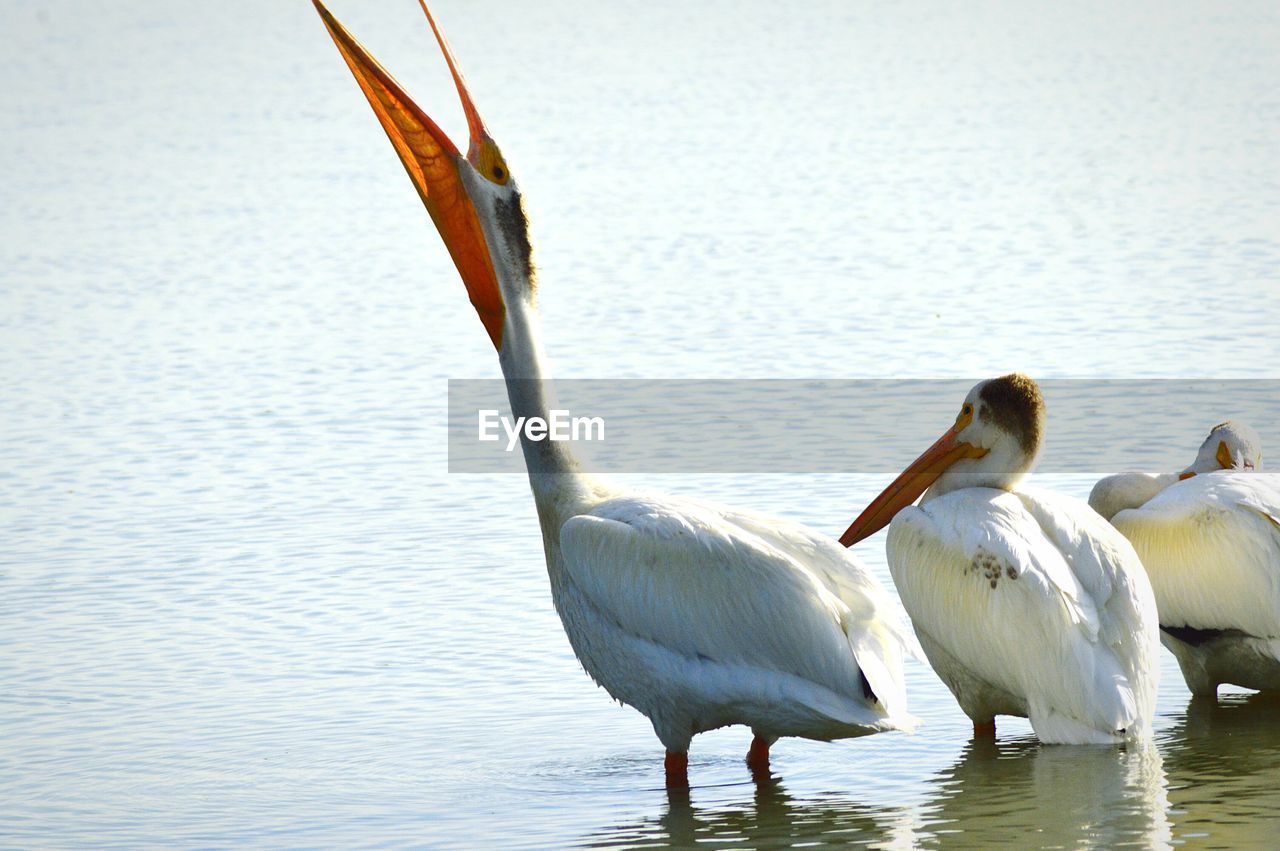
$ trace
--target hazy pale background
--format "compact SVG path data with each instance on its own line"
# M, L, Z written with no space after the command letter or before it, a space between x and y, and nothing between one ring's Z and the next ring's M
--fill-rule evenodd
M1231 697L1219 708L1193 706L1167 655L1156 751L1039 748L1011 721L995 747L970 745L967 722L927 667L908 672L921 733L832 744L784 741L775 748L776 783L755 788L740 761L749 734L732 729L696 739L688 798L661 790L660 747L640 715L611 703L576 666L551 606L531 501L519 477L445 474L446 378L496 376L495 358L417 197L308 2L32 2L0 0L0 517L0 842L9 845L518 845L838 842L1086 845L1272 842L1280 743L1271 707ZM547 340L561 376L583 378L976 378L1018 367L1038 377L1276 377L1280 307L1280 8L1273 3L504 3L434 3L533 212ZM641 483L779 513L836 533L885 481L885 476L649 476ZM334 9L446 127L461 136L461 113L422 16L412 0L335 0ZM1188 460L1206 427L1233 412L1182 405ZM857 550L886 582L881 536ZM1106 410L1054 411L1057 428ZM1253 423L1272 448L1280 438L1274 421ZM1083 496L1088 478L1048 481Z

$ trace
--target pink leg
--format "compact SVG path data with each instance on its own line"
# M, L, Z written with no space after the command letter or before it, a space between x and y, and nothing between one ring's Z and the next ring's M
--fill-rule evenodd
M666 788L688 788L689 784L688 777L688 759L687 752L666 751L665 762Z
M770 743L765 739L757 734L753 739L746 757L746 761L748 766L755 770L767 769L769 765L769 753Z

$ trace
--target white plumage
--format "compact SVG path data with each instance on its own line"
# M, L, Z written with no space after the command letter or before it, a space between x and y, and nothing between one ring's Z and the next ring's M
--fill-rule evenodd
M755 768L768 761L768 746L780 735L830 739L910 726L900 660L916 643L898 621L888 596L857 561L833 541L797 525L684 499L623 493L583 474L566 443L533 440L525 429L521 442L539 515L553 600L574 650L588 673L615 697L648 715L667 750L668 784L686 784L687 748L694 733L731 724L748 724L758 733L749 757ZM532 252L519 188L479 115L439 29L431 22L459 92L471 137L466 157L317 0L324 22L390 138L446 244L498 354L514 417L547 419L555 405L539 337Z
M972 720L987 723L997 714L1026 715L1042 742L1103 743L1149 734L1155 699L1158 643L1155 636L1154 599L1130 544L1078 500L1044 491L965 488L900 511L890 526L887 548L892 577L931 663Z
M1016 374L980 383L970 391L953 426L879 495L848 528L840 543L853 544L891 523L886 548L894 582L929 661L979 731L993 732L996 714L1027 716L1040 740L1053 743L1111 743L1150 734L1158 675L1158 628L1154 595L1137 556L1125 538L1079 500L1019 486L1040 449L1045 410L1038 386L1030 378ZM923 493L919 508L910 504Z
M1124 509L1141 506L1150 500L1167 487L1179 481L1177 473L1152 474L1136 471L1131 471L1106 477L1095 484L1088 498L1088 503L1099 515L1108 520Z
M789 734L829 740L910 726L900 662L916 643L897 622L889 597L857 561L832 540L796 524L730 510L702 502L655 495L613 497L565 520L558 533L566 585L556 596L571 642L588 672L617 699L645 713L668 750L684 751L693 734L731 724L746 724L767 739Z
M1109 520L1122 510L1142 506L1166 488L1182 480L1198 475L1225 469L1237 469L1251 472L1263 470L1261 442L1255 430L1241 422L1228 420L1213 427L1202 443L1192 464L1177 473L1152 474L1132 471L1107 476L1096 483L1089 496L1089 505L1102 516Z
M1170 486L1140 507L1120 511L1111 521L1131 542L1145 565L1156 596L1164 642L1178 659L1189 687L1196 693L1213 693L1223 681L1265 690L1280 689L1280 478L1273 474L1224 470L1194 476Z

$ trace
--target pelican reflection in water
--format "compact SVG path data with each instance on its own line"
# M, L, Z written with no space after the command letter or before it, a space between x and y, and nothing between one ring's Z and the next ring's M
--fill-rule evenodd
M953 765L938 774L931 784L939 791L921 812L922 832L926 838L944 839L949 835L960 836L967 847L1017 847L1108 848L1123 844L1160 848L1168 844L1173 834L1168 817L1167 786L1161 756L1150 741L1129 742L1124 748L1065 748L1040 746L1031 738L1001 742L979 736L970 742Z
M741 785L696 791L670 790L662 815L603 828L581 843L587 846L632 847L692 847L696 844L732 844L736 847L784 847L799 843L897 848L933 847L959 840L966 847L1054 847L1058 848L1165 847L1173 840L1165 773L1160 754L1150 741L1132 742L1121 748L1088 747L1074 748L1045 747L1028 737L999 742L981 737L969 742L954 763L931 778L935 794L923 802L881 807L857 799L857 793L843 790L793 796L774 777L760 778L749 801L739 797Z
M1158 738L1168 776L1169 796L1178 836L1205 837L1216 847L1231 848L1262 847L1261 838L1269 833L1259 825L1269 823L1280 810L1280 786L1277 782L1277 768L1280 764L1280 729L1274 721L1280 714L1280 699L1270 694L1223 693L1220 697L1191 697L1184 712L1176 715L1173 727Z
M691 848L699 845L745 847L790 847L797 843L822 840L843 846L909 849L917 846L915 816L909 807L878 807L855 800L846 792L818 795L805 800L792 797L774 775L757 775L749 800L738 795L746 789L740 785L691 793L686 789L667 789L667 803L661 815L627 824L606 826L579 843L588 847L630 848L649 847ZM706 797L718 791L725 793L715 798Z

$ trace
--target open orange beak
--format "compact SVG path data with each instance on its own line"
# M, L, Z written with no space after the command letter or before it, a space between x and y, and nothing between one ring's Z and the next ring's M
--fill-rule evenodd
M313 1L325 25L388 136L438 230L464 282L470 298L496 348L501 348L505 308L476 208L459 174L465 160L443 131L410 99L398 83L326 8L320 0ZM468 123L471 140L468 157L469 167L494 157L496 150L476 109L441 30L437 26L424 2L420 0L453 76ZM503 184L507 176L500 172Z
M841 536L838 542L848 547L870 536L887 525L901 509L911 504L953 464L963 458L978 458L987 454L987 450L959 440L956 435L960 428L953 426L909 466L882 492L864 510Z

